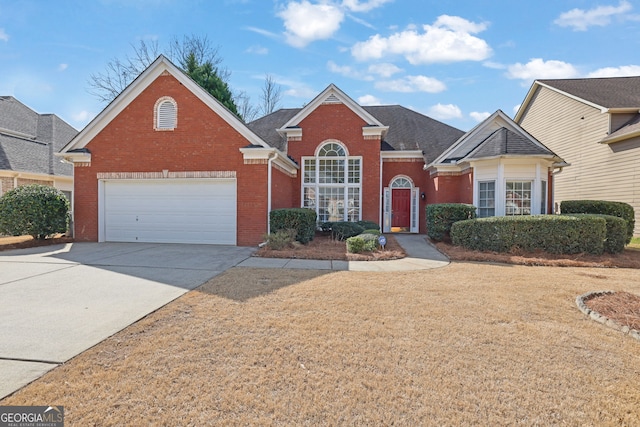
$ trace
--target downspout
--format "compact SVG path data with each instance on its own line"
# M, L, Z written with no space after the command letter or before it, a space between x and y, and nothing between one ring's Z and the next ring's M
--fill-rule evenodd
M269 156L268 163L268 175L267 208L267 234L270 234L270 215L272 203L272 165L273 161L277 158L277 152L273 151Z
M384 210L385 206L384 206L383 173L383 161L381 153L380 155L380 173L379 192L380 196L379 209L379 219L380 229L383 230Z

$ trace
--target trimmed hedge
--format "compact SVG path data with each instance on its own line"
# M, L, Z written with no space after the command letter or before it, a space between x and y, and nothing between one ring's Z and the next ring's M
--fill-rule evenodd
M49 236L67 231L69 223L69 201L60 190L49 186L34 184L15 188L6 192L0 199L0 234L13 235L30 235L35 239L44 239Z
M376 230L380 230L380 227L376 222L363 220L355 222L366 230L372 229Z
M635 222L635 213L633 207L627 203L596 200L569 200L561 202L560 209L562 214L571 213L597 214L614 216L626 219L627 234L625 242L627 245L633 237Z
M590 214L565 214L563 215L579 217L590 216L603 218L606 222L606 236L604 244L604 251L610 253L620 253L624 251L624 249L627 237L627 226L628 222L622 218L610 215Z
M361 226L354 222L341 221L332 223L331 230L333 238L343 241L351 237L353 237L363 233L365 229Z
M607 231L607 222L604 218L591 215L580 216L546 215L493 217L460 221L451 226L451 236L453 244L461 246L474 250L504 252L519 248L528 251L542 250L550 253L563 254L588 253L593 254L603 254Z
M476 218L476 206L465 204L447 203L445 204L435 204L427 205L426 210L426 224L428 236L432 239L437 241L448 240L450 236L451 227L455 222L465 220Z
M305 244L312 240L315 235L317 214L314 210L306 208L289 208L285 209L280 209L272 210L269 215L270 221L270 229L273 234L282 230L296 230L296 235L295 239L301 243Z

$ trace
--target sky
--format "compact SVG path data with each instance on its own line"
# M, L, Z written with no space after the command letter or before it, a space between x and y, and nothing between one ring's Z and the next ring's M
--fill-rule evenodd
M267 74L281 87L281 108L301 108L332 83L361 105L384 105L399 104L466 131L498 109L513 117L535 79L602 77L640 75L640 2L625 0L555 0L551 1L451 0L25 0L0 0L0 95L11 95L39 113L55 113L79 131L106 106L90 93L89 77L105 71L110 61L132 55L140 41L157 42L162 50L172 38L190 35L207 38L217 48L223 66L230 71L229 85L234 92L245 92L257 106Z

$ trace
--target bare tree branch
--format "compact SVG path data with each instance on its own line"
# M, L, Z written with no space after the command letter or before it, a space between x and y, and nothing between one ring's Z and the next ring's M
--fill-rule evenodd
M234 95L234 101L237 107L238 112L243 119L245 123L249 123L257 118L259 113L259 108L253 105L251 105L249 96L243 91L242 91Z
M260 109L264 116L273 112L279 107L279 103L282 97L281 86L276 83L274 78L270 75L266 75L260 98L262 103Z

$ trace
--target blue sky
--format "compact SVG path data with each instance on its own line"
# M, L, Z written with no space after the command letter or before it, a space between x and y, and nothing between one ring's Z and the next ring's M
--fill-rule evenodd
M173 37L187 35L207 36L218 49L224 65L231 71L230 85L234 91L245 91L256 105L267 73L283 88L282 108L301 107L332 82L363 105L400 104L466 131L499 108L512 117L534 79L640 75L640 4L627 0L482 1L452 0L201 0L114 0L42 1L0 0L0 95L12 95L39 113L55 113L80 130L105 107L88 90L89 75L103 71L110 59L126 57L140 40L157 41L162 48Z

